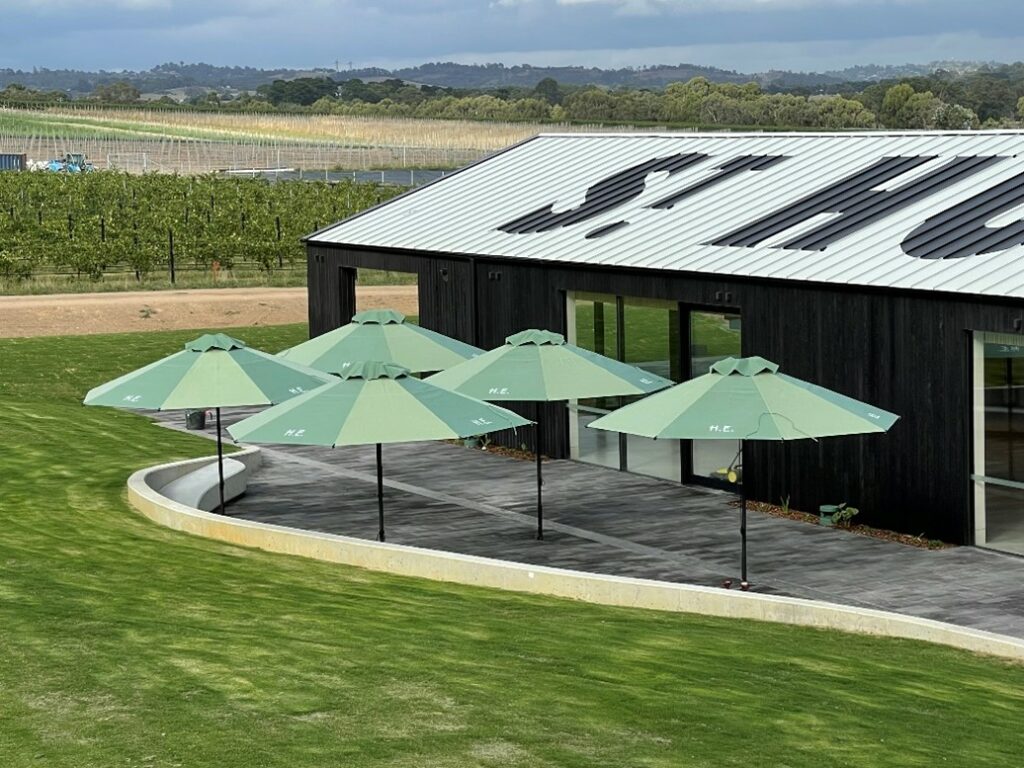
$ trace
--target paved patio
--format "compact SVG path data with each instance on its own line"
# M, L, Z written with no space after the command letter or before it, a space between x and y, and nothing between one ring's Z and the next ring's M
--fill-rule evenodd
M535 541L535 464L445 443L384 445L385 505L388 542L586 571L718 586L724 578L739 579L738 512L732 495L569 461L545 462L545 541ZM751 512L748 518L749 575L756 591L810 598L905 613L1024 638L1024 558L968 547L930 551ZM377 530L376 483L373 447L328 449L263 446L265 464L250 482L248 493L227 508L231 516L373 540ZM181 428L182 414L160 414L161 422ZM241 418L241 414L226 415L225 425Z

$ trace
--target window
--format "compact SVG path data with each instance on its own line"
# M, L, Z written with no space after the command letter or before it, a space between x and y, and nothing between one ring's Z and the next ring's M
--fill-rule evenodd
M739 314L690 310L681 307L678 302L577 292L567 296L568 340L581 347L632 364L675 382L706 373L712 363L725 357L740 355L741 324ZM570 456L578 460L676 481L693 478L719 483L736 461L738 443L733 441L694 441L656 440L587 429L587 425L601 416L636 399L615 397L570 402Z

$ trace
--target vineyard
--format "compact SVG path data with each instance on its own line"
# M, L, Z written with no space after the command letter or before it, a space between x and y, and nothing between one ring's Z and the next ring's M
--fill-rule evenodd
M542 131L584 130L588 127L521 123L363 117L331 115L232 114L204 112L73 108L41 110L17 110L0 107L0 152L25 153L33 160L45 160L71 152L84 152L97 168L125 170L137 173L152 171L188 174L255 168L295 168L309 171L329 169L457 168Z
M97 281L118 273L140 282L159 272L173 284L189 272L229 276L233 270L250 270L266 275L305 264L300 237L398 193L396 188L350 182L332 184L304 181L269 182L256 179L100 172L80 175L0 173L0 282L13 283L55 275Z

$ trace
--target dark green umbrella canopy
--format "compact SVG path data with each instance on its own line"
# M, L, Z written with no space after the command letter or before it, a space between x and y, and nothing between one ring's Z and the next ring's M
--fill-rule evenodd
M242 442L327 446L376 444L379 524L378 539L385 540L383 496L382 444L450 439L474 436L521 426L532 423L513 412L480 400L443 389L411 376L406 368L382 362L356 362L336 374L338 378L317 390L303 394L229 427L230 435Z
M84 401L86 405L101 405L133 409L158 410L192 409L264 405L281 402L330 381L329 375L251 348L241 341L222 333L204 335L186 344L183 350L90 390Z
M897 415L819 386L778 372L778 365L761 357L725 358L714 364L709 373L619 409L592 422L587 427L653 438L740 440L762 440L783 441L835 436L885 432L898 420ZM746 494L741 494L741 562L742 584L747 585L746 528Z
M408 322L403 314L391 309L361 311L353 316L352 322L280 353L280 357L321 370L332 371L343 370L354 362L371 360L393 363L404 367L415 373L444 370L476 355L482 354L483 350Z
M671 381L644 370L568 343L561 334L544 330L530 329L508 336L504 345L429 377L428 381L454 391L491 401L533 401L546 402L599 397L642 395L671 386Z

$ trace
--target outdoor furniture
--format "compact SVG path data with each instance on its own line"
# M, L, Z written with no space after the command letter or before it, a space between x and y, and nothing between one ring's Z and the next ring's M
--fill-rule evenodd
M590 423L588 427L658 439L739 440L741 454L744 440L784 441L832 436L887 432L899 416L808 382L778 373L778 365L758 356L745 358L726 358L713 364L710 372L613 412ZM746 490L741 483L741 575L743 586L747 586Z
M352 322L279 353L279 357L325 371L342 371L355 362L376 361L399 365L414 373L441 371L484 352L480 349L406 321L404 314L391 309L359 311L352 318Z
M220 511L224 511L225 498L223 470L224 461L221 428L221 407L271 405L318 387L332 379L329 375L251 348L241 341L221 333L204 335L186 344L183 350L94 388L87 393L84 404L143 410L187 410L213 408L215 412L219 479Z
M353 363L337 374L331 383L241 421L227 430L239 442L330 446L375 444L379 527L378 540L385 541L383 490L382 444L455 439L515 428L532 423L513 412L477 399L446 390L414 377L403 367L374 361Z
M542 419L540 403L599 397L644 395L671 386L672 381L627 364L568 343L561 334L544 330L530 329L507 337L504 345L428 378L428 382L467 395L490 401L535 401L535 444L537 487L537 540L543 540L542 461Z

